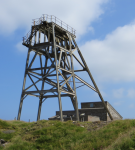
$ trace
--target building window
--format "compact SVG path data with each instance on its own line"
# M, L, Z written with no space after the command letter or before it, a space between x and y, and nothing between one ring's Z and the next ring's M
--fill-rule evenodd
M90 107L94 107L93 103L90 103Z

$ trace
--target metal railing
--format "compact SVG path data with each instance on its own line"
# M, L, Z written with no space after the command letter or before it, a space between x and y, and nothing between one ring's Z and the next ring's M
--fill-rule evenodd
M33 22L32 22L34 26L37 25L42 24L42 22L46 21L51 23L52 22L56 24L60 27L63 28L74 35L75 35L76 30L67 24L56 17L52 15L43 14L42 17L35 19L33 19ZM29 44L29 38L31 34L31 32L30 30L24 38L23 36L23 43L28 44Z
M42 21L53 22L60 26L61 27L68 31L74 35L75 35L76 30L64 22L62 21L58 18L53 15L51 15L43 14L42 17L35 19L33 19L33 25L38 25L42 23Z
M29 31L26 36L23 37L23 43L25 43L30 42L28 40L31 34L31 31Z

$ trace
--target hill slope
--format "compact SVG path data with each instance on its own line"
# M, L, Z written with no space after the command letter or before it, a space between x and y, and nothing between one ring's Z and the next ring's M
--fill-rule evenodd
M135 120L125 120L113 121L108 124L104 122L98 122L94 123L88 122L78 122L66 121L68 122L52 121L42 120L37 122L33 122L29 123L21 121L6 121L0 120L0 139L3 139L6 143L4 147L1 144L0 149L1 150L38 150L36 149L45 150L104 150L102 149L111 150L131 150L135 149Z

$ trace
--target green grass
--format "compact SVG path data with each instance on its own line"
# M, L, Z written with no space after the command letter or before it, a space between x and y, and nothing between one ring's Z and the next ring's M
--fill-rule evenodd
M48 121L44 120L36 122L29 123L20 121L4 121L0 120L0 135L0 139L3 139L9 142L5 147L5 148L0 147L0 150L38 150L36 149L45 150L104 150L102 149L111 150L130 150L135 149L135 120L126 120L114 121L98 130L89 132L86 128L88 126L92 123L88 122L79 122L74 124L73 122L69 121L65 122L55 121ZM11 134L6 134L1 132L3 130L8 130L6 129L15 130L15 132ZM84 128L79 126L81 125L80 124L84 126Z
M108 150L135 150L135 128L132 128L130 131L124 134L120 134L122 135L112 144L107 148L105 149Z

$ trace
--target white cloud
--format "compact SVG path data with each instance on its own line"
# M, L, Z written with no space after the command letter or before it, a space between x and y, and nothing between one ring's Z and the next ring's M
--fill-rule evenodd
M122 88L118 89L116 89L112 91L113 93L113 97L118 98L122 98L124 94L124 89Z
M133 98L135 98L135 89L130 89L126 92L128 92L127 96L132 99Z
M90 24L94 21L99 18L100 15L104 13L104 11L102 7L102 4L106 4L109 0L81 0L70 0L66 1L60 0L41 0L37 2L37 0L12 0L7 0L5 1L1 1L0 4L0 32L5 34L6 31L8 34L13 32L20 27L30 29L32 19L39 18L43 14L55 15L57 17L71 26L77 30L77 34L79 35L84 34L89 28L93 31L91 26Z
M94 40L86 42L85 44L80 47L80 49L85 58L88 65L94 76L101 81L107 81L109 80L117 82L118 81L124 81L128 82L131 81L135 81L135 58L134 60L135 52L135 22L131 23L133 24L126 25L122 27L119 27L111 33L106 36L104 40Z
M27 52L27 48L26 47L22 45L22 42L18 42L20 43L16 44L16 47L18 51L23 52Z

